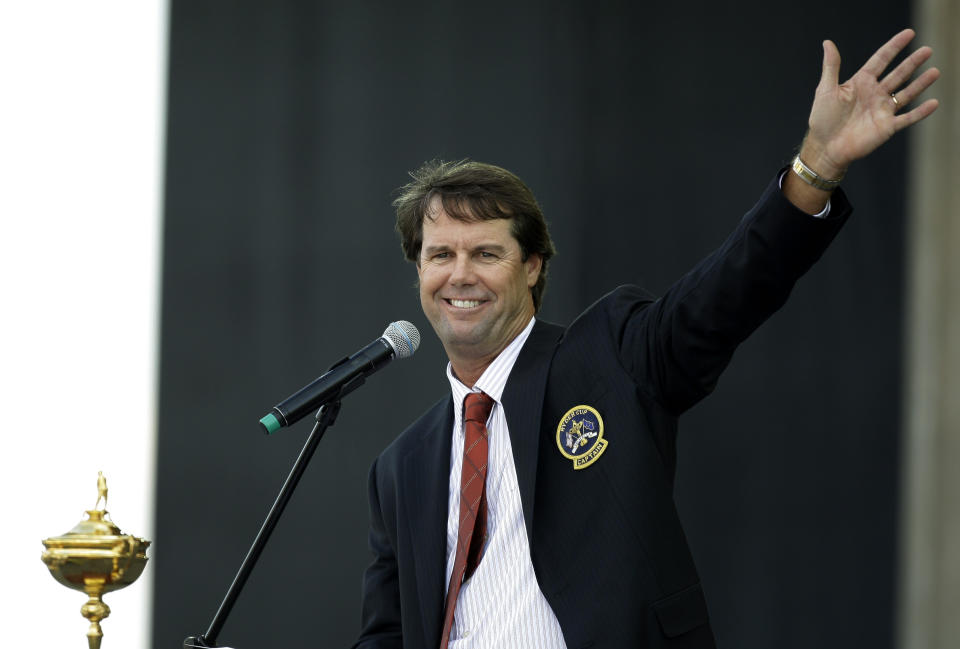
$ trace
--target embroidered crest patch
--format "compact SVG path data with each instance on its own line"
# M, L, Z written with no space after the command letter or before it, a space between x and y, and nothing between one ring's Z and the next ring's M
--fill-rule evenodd
M562 455L572 461L574 469L579 470L588 467L598 459L609 445L607 441L603 439L603 421L598 411L592 407L585 405L578 405L567 411L560 421L557 428L557 445Z

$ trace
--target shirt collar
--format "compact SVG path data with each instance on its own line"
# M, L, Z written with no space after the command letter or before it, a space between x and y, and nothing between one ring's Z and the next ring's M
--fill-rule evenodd
M457 429L461 429L460 425L463 401L468 393L482 391L499 404L508 378L513 366L535 323L535 318L531 318L529 323L491 363L484 371L472 389L463 384L453 373L451 363L447 362L446 373L451 389Z

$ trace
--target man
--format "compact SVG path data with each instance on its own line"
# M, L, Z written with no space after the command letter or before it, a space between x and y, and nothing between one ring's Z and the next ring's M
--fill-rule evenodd
M778 176L724 244L656 300L635 287L622 287L603 297L566 328L536 321L553 249L541 212L528 188L512 174L495 166L469 162L428 165L416 172L395 203L404 253L417 267L422 307L447 352L451 392L406 430L376 460L370 474L372 564L364 575L363 631L356 647L714 647L700 582L672 501L677 416L708 394L739 343L784 303L795 281L815 262L849 215L851 207L837 186L851 162L872 152L897 131L926 117L937 108L936 100L903 110L939 76L935 68L909 79L932 52L922 47L885 75L884 70L914 35L907 29L891 39L846 83L838 86L839 54L832 41L824 42L823 71L810 114L808 134L792 167Z

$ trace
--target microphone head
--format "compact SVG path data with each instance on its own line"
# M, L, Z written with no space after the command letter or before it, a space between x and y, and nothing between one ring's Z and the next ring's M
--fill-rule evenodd
M389 324L382 335L392 347L398 359L404 359L410 357L418 349L420 342L420 334L416 327L411 323L406 321L397 321Z

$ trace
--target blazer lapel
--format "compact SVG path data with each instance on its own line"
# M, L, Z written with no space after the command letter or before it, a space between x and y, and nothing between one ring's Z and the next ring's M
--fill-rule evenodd
M445 595L446 541L446 527L448 512L448 489L453 418L452 401L449 396L434 407L422 421L423 430L418 443L404 458L403 476L406 531L413 548L414 561L413 572L416 576L423 631L428 646L438 646L443 613L442 606Z
M540 424L547 377L556 343L564 333L563 327L538 320L522 349L509 376L502 398L510 434L527 535L532 542L532 529Z

